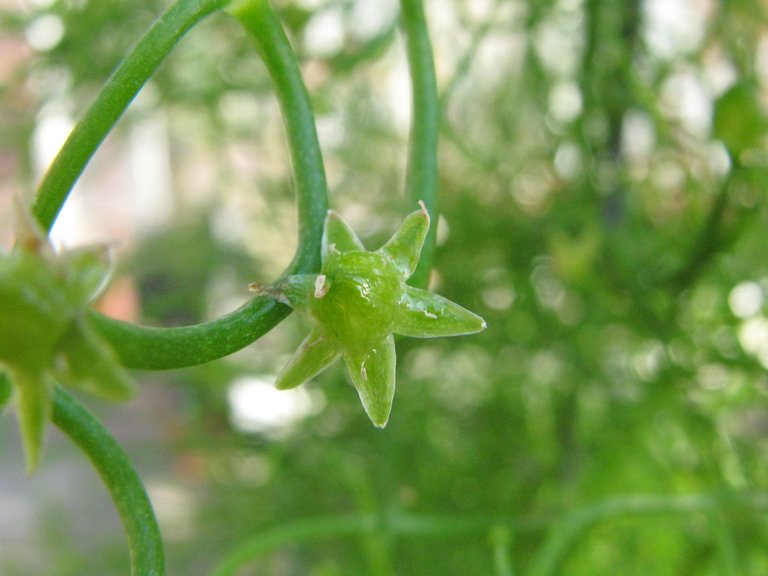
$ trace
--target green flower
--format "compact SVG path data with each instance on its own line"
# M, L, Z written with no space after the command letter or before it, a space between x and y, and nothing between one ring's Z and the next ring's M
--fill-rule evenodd
M394 396L396 364L394 334L424 338L468 334L482 331L487 326L482 318L441 296L405 284L416 268L430 221L426 208L420 202L421 210L409 214L391 239L377 251L366 251L358 237L337 213L328 211L322 241L322 263L320 275L291 275L271 287L251 286L254 291L269 294L292 307L306 312L315 322L313 329L278 376L276 384L279 389L289 389L305 383L342 357L365 410L375 427L384 427L388 421Z
M110 267L108 246L98 246L55 253L45 236L28 214L18 207L16 244L10 253L0 253L0 398L15 401L29 472L34 471L39 460L45 433L45 427L51 413L54 386L57 382L112 399L121 400L131 395L133 387L123 369L119 367L111 349L91 325L85 312L88 305L105 286Z

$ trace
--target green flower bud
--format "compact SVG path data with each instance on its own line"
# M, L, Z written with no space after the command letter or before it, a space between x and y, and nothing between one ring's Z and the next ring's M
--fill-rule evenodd
M320 275L291 275L273 287L251 286L258 292L268 294L308 314L315 321L315 326L277 378L277 388L286 389L301 385L342 357L365 410L374 425L384 427L388 421L394 396L396 359L393 334L424 338L468 334L482 331L486 325L482 318L445 298L407 285L406 281L415 271L429 226L429 216L422 203L420 210L408 215L393 237L378 251L366 251L358 237L338 214L330 210L326 219L322 243L322 263Z
M104 287L110 270L109 252L106 245L55 253L45 237L28 214L17 205L17 235L15 248L9 254L0 254L0 387L0 397L12 397L15 401L29 472L34 471L41 454L46 424L50 416L54 385L58 382L112 399L125 399L132 393L133 388L125 372L118 364L110 347L90 325L86 311L88 305Z

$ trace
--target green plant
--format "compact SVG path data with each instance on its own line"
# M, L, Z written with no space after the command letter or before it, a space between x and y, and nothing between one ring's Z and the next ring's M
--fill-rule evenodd
M270 294L295 308L309 313L316 323L310 334L277 378L277 388L284 389L299 386L315 376L342 356L368 416L376 426L384 427L389 419L395 390L395 347L393 333L415 337L451 336L479 332L487 326L481 318L447 299L425 290L409 286L404 282L414 273L429 225L429 216L423 204L422 209L409 215L392 238L376 252L367 252L358 237L337 213L330 211L326 219L322 241L322 266L319 274L290 275L272 287L252 287L257 292Z
M33 472L40 458L45 427L50 417L55 385L59 382L116 400L125 399L130 396L133 388L123 370L118 366L112 350L93 327L84 310L106 284L109 262L106 246L56 253L22 209L17 208L18 226L15 249L0 260L0 301L2 305L0 337L3 343L0 356L10 382L14 386L21 429L26 451L28 471Z
M765 315L758 309L765 296L764 237L747 224L765 218L764 121L759 95L766 82L751 59L764 27L753 0L715 9L706 42L679 62L655 55L643 45L643 10L658 3L496 2L451 4L472 30L458 62L438 99L422 4L404 0L401 20L411 72L414 110L404 211L425 200L427 214L437 216L437 133L445 135L441 208L450 223L450 241L436 255L433 225L408 286L386 282L395 292L424 287L434 257L453 297L482 311L491 328L477 339L417 345L407 338L397 344L406 379L397 413L408 415L383 433L336 411L350 393L326 386L329 409L282 443L231 434L236 450L224 451L215 430L204 457L226 471L210 513L218 523L196 518L195 529L226 549L233 535L239 539L214 569L220 575L240 573L248 564L288 558L319 574L470 573L635 573L760 574L765 560L764 423L759 411L765 399ZM41 185L32 213L48 230L84 166L131 100L183 34L213 12L230 11L251 34L273 79L286 124L297 193L299 248L289 268L237 311L202 325L163 329L136 326L101 316L86 305L105 267L97 256L85 267L95 274L64 301L64 323L107 344L124 366L160 370L219 359L256 340L285 318L293 305L308 310L329 333L339 328L330 314L348 307L329 298L338 271L351 294L366 284L349 271L389 268L391 263L363 250L347 227L338 228L334 244L354 247L340 268L322 238L329 200L312 114L296 61L276 16L264 2L179 2L167 12L123 63L76 129ZM27 445L36 446L47 414L91 459L112 492L127 531L135 573L162 572L163 549L150 502L131 464L104 427L63 390L45 383L66 374L73 357L53 346L14 382L47 379L25 422ZM668 101L681 77L708 76L701 62L714 60L721 82L723 67L739 78L723 93L712 87L713 134L689 134ZM300 383L368 329L339 330L334 346L303 347L280 378L284 387ZM37 239L19 260L35 274L36 291L71 285L48 268L51 257L66 271L66 254L43 256ZM374 422L384 423L391 403L390 351L377 387L362 394ZM322 62L343 74L350 61L373 56L395 34L389 25L363 50ZM372 323L369 345L390 340L376 313L358 299ZM206 436L212 394L199 401L207 411L188 428L189 435ZM295 30L308 16L288 2L280 20ZM279 468L272 479L239 480L232 471L254 464L260 475ZM0 404L11 398L14 368L0 375ZM489 51L495 59L487 79L471 70ZM406 218L418 243L426 220L422 211ZM748 297L736 317L726 302L745 289ZM553 38L569 47L555 60L547 50ZM477 318L463 315L461 332L480 328ZM43 308L34 308L41 321L59 320ZM344 158L363 164L364 146ZM411 273L417 251L410 248L407 268ZM500 39L509 56L492 52ZM27 364L9 351L7 363ZM312 4L351 6L345 0ZM365 130L362 139L375 140L375 130ZM62 362L45 371L51 355ZM342 224L332 216L326 231ZM374 268L356 260L379 260ZM481 91L466 90L477 79Z
M0 305L3 313L1 326L2 400L16 399L30 472L39 461L46 422L52 418L89 456L112 493L129 535L133 574L163 574L162 546L154 516L140 481L121 449L102 426L56 383L71 384L118 400L127 396L132 388L115 358L125 366L146 369L177 368L221 358L258 339L288 315L289 306L303 306L308 295L298 293L310 281L319 305L310 308L323 327L340 326L323 305L331 301L333 309L345 308L355 295L342 289L347 278L357 283L360 275L386 279L374 302L360 299L346 311L350 316L364 314L366 322L353 321L355 329L336 336L337 348L323 349L319 367L309 366L312 353L300 354L278 384L287 387L297 385L318 372L343 350L367 412L376 425L383 426L388 418L394 391L394 343L391 330L411 335L449 335L478 331L485 326L479 317L422 289L404 285L407 277L424 286L434 243L427 210L436 206L437 103L429 40L420 0L402 1L403 23L413 75L414 116L407 195L409 203L421 202L422 210L410 216L394 239L377 253L365 252L356 236L333 213L329 214L325 174L310 104L292 48L268 0L180 0L168 9L121 64L71 134L38 187L30 217L19 208L16 247L0 261ZM299 247L291 264L278 281L232 314L201 325L169 329L147 328L110 319L86 308L104 282L109 265L103 248L55 255L45 238L86 164L132 100L180 38L204 18L220 10L230 13L249 32L270 72L283 113L294 170L299 226ZM397 306L406 318L393 324ZM387 309L378 309L381 298L391 300ZM422 245L427 256L416 270ZM380 320L367 327L372 312ZM363 351L381 349L381 357ZM321 278L339 287L316 283ZM359 267L347 260L366 260Z

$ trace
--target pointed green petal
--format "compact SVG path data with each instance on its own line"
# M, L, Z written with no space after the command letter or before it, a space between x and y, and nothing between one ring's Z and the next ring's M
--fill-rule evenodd
M322 239L321 250L322 259L325 260L331 251L344 252L355 250L361 251L365 249L362 243L356 234L349 226L345 220L335 211L329 210L326 217Z
M296 387L306 382L321 372L333 363L340 355L338 349L329 341L323 335L319 328L315 327L310 334L303 342L277 377L276 384L277 389L288 389Z
M381 428L385 427L388 421L392 406L395 389L395 378L396 360L394 339L391 333L377 345L372 348L353 352L345 352L344 356L348 371L365 410L374 425Z
M50 269L48 261L33 253L17 251L0 258L0 359L8 364L30 371L39 371L50 365L55 345L67 328L75 309L68 301L61 288L61 282Z
M15 385L17 402L17 409L22 440L25 449L27 473L32 474L36 469L41 456L44 441L46 425L49 419L52 407L52 384L42 372L36 373L16 370L11 373L11 378Z
M379 251L392 259L404 279L409 278L415 270L418 263L422 247L430 225L430 218L425 206L421 202L421 210L409 214L392 237Z
M109 399L118 401L127 400L134 394L135 388L127 373L119 364L114 352L91 327L83 318L75 322L61 341L59 348L63 361L62 366L56 370L56 376L66 385Z
M482 318L457 304L443 297L428 291L412 287L406 286L394 323L393 332L405 336L426 338L433 337L454 336L479 332L486 328L486 323Z

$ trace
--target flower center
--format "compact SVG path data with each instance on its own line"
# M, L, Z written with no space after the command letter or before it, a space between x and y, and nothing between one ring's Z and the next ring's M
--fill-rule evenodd
M327 336L336 339L343 347L350 348L368 345L379 341L391 332L399 298L404 286L395 265L385 256L376 252L351 251L329 255L321 271L325 277L323 286L317 287L310 304L311 313L325 329Z

